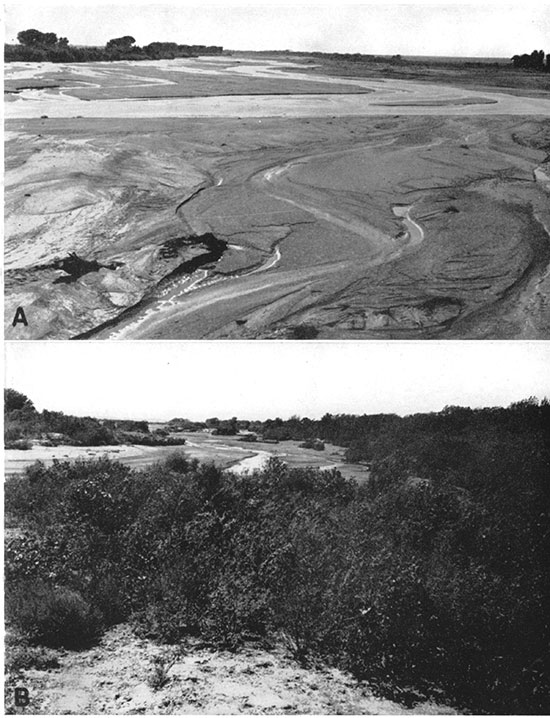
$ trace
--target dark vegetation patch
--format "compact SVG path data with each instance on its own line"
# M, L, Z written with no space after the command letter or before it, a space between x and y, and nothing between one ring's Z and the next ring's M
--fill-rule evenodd
M44 671L59 668L60 664L59 659L59 651L38 645L34 646L25 641L21 636L17 636L15 639L10 641L9 637L6 637L5 648L5 669L6 673L18 673L25 670L34 669Z
M546 713L550 694L545 669L549 632L545 608L548 596L550 404L529 399L506 408L474 410L457 407L403 418L392 415L327 415L321 419L271 420L271 430L324 439L347 447L347 460L371 462L371 480L360 487L334 471L291 469L275 458L261 471L241 478L177 454L159 465L136 471L108 459L33 465L24 475L6 478L5 513L22 528L9 536L6 547L6 614L9 630L23 631L29 643L82 647L103 627L128 620L145 636L174 644L193 634L222 647L237 648L243 640L284 635L298 660L321 659L369 681L379 693L410 705L428 695L479 713Z
M38 412L30 400L16 390L8 389L4 391L4 444L6 449L30 449L33 440L39 440L42 445L106 446L129 443L154 446L173 446L185 444L184 437L166 436L157 432L150 433L148 423L144 421L118 420L100 420L90 417L78 417L54 411L45 410Z
M102 617L100 612L86 601L79 592L63 586L48 584L40 580L17 581L8 587L5 596L5 611L11 618L14 626L25 640L32 644L39 644L53 648L81 649L90 645L101 635L102 625Z
M172 59L180 57L197 57L201 55L220 55L223 51L222 46L185 45L172 42L152 42L142 47L136 45L134 37L126 36L111 39L103 46L72 46L66 37L58 37L56 33L44 32L34 29L19 31L17 37L19 44L4 44L4 62L57 62L66 63L103 61Z

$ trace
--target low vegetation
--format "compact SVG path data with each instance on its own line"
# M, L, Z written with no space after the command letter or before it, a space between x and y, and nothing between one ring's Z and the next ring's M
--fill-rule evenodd
M58 462L48 468L38 462L23 475L6 478L5 513L20 529L11 533L6 546L6 616L9 628L29 646L82 648L107 627L128 620L144 636L175 645L192 634L221 647L236 649L245 640L281 637L299 661L322 660L369 681L379 693L410 705L428 695L478 713L547 713L549 694L545 664L549 637L546 619L550 450L547 436L550 406L530 399L505 409L470 410L451 407L442 413L407 417L334 417L324 420L325 432L355 437L348 450L372 460L372 479L360 487L334 471L290 468L273 458L262 471L238 477L176 453L160 465L137 471L105 458L92 461ZM169 660L151 668L151 686L160 686L168 679Z

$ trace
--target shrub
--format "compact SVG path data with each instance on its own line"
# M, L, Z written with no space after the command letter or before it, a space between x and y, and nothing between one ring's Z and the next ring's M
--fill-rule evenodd
M159 690L165 686L170 680L168 674L176 659L175 654L169 653L171 654L162 654L154 656L151 660L151 669L148 676L147 681L150 688L155 691Z
M314 450L323 451L325 448L325 443L318 439L307 439L299 445L301 448L314 449Z
M264 635L271 621L270 596L269 592L258 587L253 577L249 576L238 576L235 572L227 571L220 574L218 584L208 597L208 608L204 611L203 631L207 638L223 648L234 650L244 639Z
M22 438L22 431L20 426L16 425L12 425L10 426L6 425L4 432L4 439L6 444L12 442L16 441Z
M6 620L14 625L29 642L55 648L62 647L74 649L81 649L93 643L99 635L102 627L102 618L98 610L94 608L77 592L61 586L56 588L38 580L29 580L9 587L6 594L5 603Z
M16 673L25 670L33 669L42 671L52 669L59 668L59 656L56 650L42 646L32 646L21 642L15 645L6 645L5 656L5 673Z
M28 450L32 449L32 444L30 441L23 439L14 440L10 441L6 440L4 445L6 450Z

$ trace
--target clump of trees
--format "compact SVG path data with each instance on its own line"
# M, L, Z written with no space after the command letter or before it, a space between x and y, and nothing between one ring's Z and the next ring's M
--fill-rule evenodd
M103 446L129 443L153 446L172 446L185 444L185 438L154 434L150 434L148 423L144 421L118 420L101 420L90 417L78 417L54 411L45 410L38 412L31 401L23 394L8 387L4 392L4 444L6 449L26 449L31 447L33 441L38 441L46 445Z
M55 32L44 32L34 29L28 29L17 33L18 45L5 44L5 62L21 61L30 62L77 62L100 61L173 59L179 57L195 57L201 55L220 55L224 49L220 46L190 45L169 42L154 42L142 47L137 46L133 37L129 35L111 39L102 47L86 47L70 45L68 39L64 37L58 38Z
M141 634L174 644L196 634L220 646L236 648L245 640L281 637L298 661L324 660L368 681L379 693L410 705L428 696L476 713L547 713L550 692L545 666L550 635L547 618L550 492L549 404L529 399L505 409L474 410L451 407L438 414L425 414L399 421L397 417L323 417L326 432L340 430L342 437L359 420L365 429L354 450L376 458L369 483L358 487L335 471L291 469L275 458L253 475L235 476L176 453L162 464L137 471L110 460L59 462L48 468L38 462L23 475L6 478L5 516L21 529L9 537L6 548L5 609L8 625L32 645L72 646L79 634L84 645L113 623L129 620ZM17 411L28 411L27 403L14 396L17 404Z
M530 54L514 55L512 61L514 68L518 68L550 72L550 55L546 55L546 60L544 50L535 50Z

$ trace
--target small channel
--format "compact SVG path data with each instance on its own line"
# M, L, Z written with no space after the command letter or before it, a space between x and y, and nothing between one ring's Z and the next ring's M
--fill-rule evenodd
M264 465L272 455L271 453L264 451L257 451L255 455L242 460L232 466L227 470L233 473L239 475L258 469L262 469Z
M169 283L184 275L191 275L198 269L206 265L217 262L223 255L228 246L227 242L216 237L211 232L200 236L170 240L170 244L166 243L165 247L167 252L174 251L180 246L186 245L202 245L206 247L207 251L183 262L161 279L159 283L138 302L111 319L87 331L71 338L75 340L92 338L106 329L113 329L122 321L134 318L137 313L146 308L155 299L155 295Z

